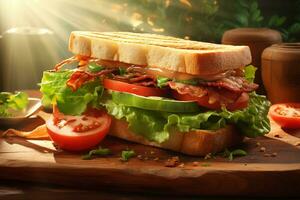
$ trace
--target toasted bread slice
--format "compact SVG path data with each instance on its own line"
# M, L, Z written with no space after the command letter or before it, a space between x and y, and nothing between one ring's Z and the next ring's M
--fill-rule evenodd
M238 133L236 129L232 126L227 126L223 128L216 131L200 130L183 133L176 131L175 130L171 132L169 140L161 144L153 142L147 140L141 136L134 133L128 129L128 124L126 121L113 118L113 119L110 131L110 135L114 136L130 141L171 150L189 155L200 156L204 156L210 153L214 153L219 152L225 149L235 145L240 144L243 140L243 136Z
M148 66L196 75L203 75L216 74L227 70L234 69L247 65L251 62L251 54L248 46L238 46L224 45L192 41L171 37L153 34L121 32L95 32L75 31L71 33L69 43L69 49L72 53L110 61L114 61L144 66Z

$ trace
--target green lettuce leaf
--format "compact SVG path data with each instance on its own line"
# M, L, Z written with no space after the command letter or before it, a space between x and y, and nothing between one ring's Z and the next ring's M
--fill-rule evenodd
M108 100L104 105L108 111L108 113L118 119L125 119L129 124L129 128L135 133L143 136L149 140L161 143L167 140L172 132L171 130L175 128L181 132L187 132L191 130L201 129L208 130L216 130L223 127L227 124L235 124L241 134L250 137L254 137L262 135L270 131L270 126L267 114L270 104L265 97L252 93L250 96L249 106L245 109L232 112L226 110L218 111L209 111L201 113L189 114L178 114L154 111L145 110L137 108L129 107L115 103L111 100Z
M26 93L22 92L16 92L15 94L7 92L1 92L0 95L0 116L4 117L8 117L11 116L11 115L9 111L10 109L15 110L21 110L26 108L29 102L28 100L28 96Z
M161 76L157 77L157 85L159 88L163 88L163 87L167 86L168 81L170 81L170 79L165 77L159 77Z
M85 84L75 91L72 91L66 84L67 81L72 74L72 70L65 70L67 71L53 72L44 72L41 84L40 83L41 89L40 89L43 94L42 102L44 106L49 107L54 103L56 103L60 111L65 114L72 115L79 115L83 113L86 109L89 104L93 107L99 107L99 101L102 95L103 91L103 87L99 84L99 80L97 79L93 81L89 82Z
M40 85L40 90L42 93L43 94L42 101L43 106L46 107L51 108L51 106L56 100L56 95L61 92L61 90L65 89L67 80L68 80L73 72L72 70L66 70L62 71L54 72L49 71L45 71L43 74L43 76Z
M252 65L249 65L244 68L244 73L245 79L249 81L249 82L253 82L255 78L255 73L257 69L257 68Z

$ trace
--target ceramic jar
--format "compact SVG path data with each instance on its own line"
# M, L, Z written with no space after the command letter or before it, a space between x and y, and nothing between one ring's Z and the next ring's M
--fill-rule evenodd
M260 64L261 66L261 55L264 49L268 47L273 44L280 43L282 42L282 38L280 33L278 31L270 29L264 28L235 28L237 29L232 29L227 31L223 34L222 41L223 44L238 45L244 45L249 46L251 52L252 58L252 62L251 64L258 68L256 75L255 82L259 84L260 86L258 90L258 93L264 94L265 93L262 82L261 75Z
M300 102L300 43L284 43L273 45L265 49L262 55L262 77L265 88L269 99L272 103L295 102Z

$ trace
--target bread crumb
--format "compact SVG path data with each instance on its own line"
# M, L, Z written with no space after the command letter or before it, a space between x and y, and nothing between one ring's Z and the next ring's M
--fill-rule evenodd
M213 154L209 153L205 155L204 159L206 160L211 158L213 156L211 155Z
M141 160L143 159L142 155L138 155L137 158Z
M152 160L157 161L160 159L157 157L156 157Z
M182 163L178 165L178 167L183 168L185 166L184 163Z
M275 152L271 154L272 157L276 157L277 155L277 153Z
M156 153L154 151L150 151L150 155L151 153L152 155Z
M257 142L256 144L256 148L257 147L261 145L260 142Z
M175 167L179 165L180 161L178 156L173 156L175 157L172 157L166 160L165 165L165 167Z
M146 155L146 157L144 157L144 160L148 160L149 159Z
M266 150L266 148L265 147L261 147L260 150L260 152L265 152Z
M194 166L198 166L199 164L199 162L195 161L191 164Z
M272 155L268 153L266 153L265 152L264 157L270 157Z

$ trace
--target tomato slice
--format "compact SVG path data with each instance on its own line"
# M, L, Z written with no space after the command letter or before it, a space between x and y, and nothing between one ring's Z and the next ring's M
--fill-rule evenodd
M141 86L124 82L110 79L104 79L103 82L104 87L107 89L108 89L121 92L125 92L143 96L164 96L166 95L166 91L158 88L156 88Z
M269 110L269 114L275 122L279 124L281 127L286 128L295 129L300 128L300 103L284 103L280 104L275 104L271 106Z
M111 118L108 114L103 111L97 111L93 110L88 112L81 116L75 116L65 115L59 114L60 118L57 118L57 112L53 115L46 121L46 125L48 133L51 139L62 149L70 151L78 151L87 150L96 146L107 134L109 130L111 123Z
M195 101L201 106L209 109L216 110L222 109L221 108L222 106L219 100L213 103L209 103L209 97L210 96L206 95L202 97L198 97L187 94L180 94L177 92L173 90L172 93L174 98L179 100L186 101ZM247 93L242 93L235 102L225 105L226 108L231 111L242 109L248 106L249 96Z

